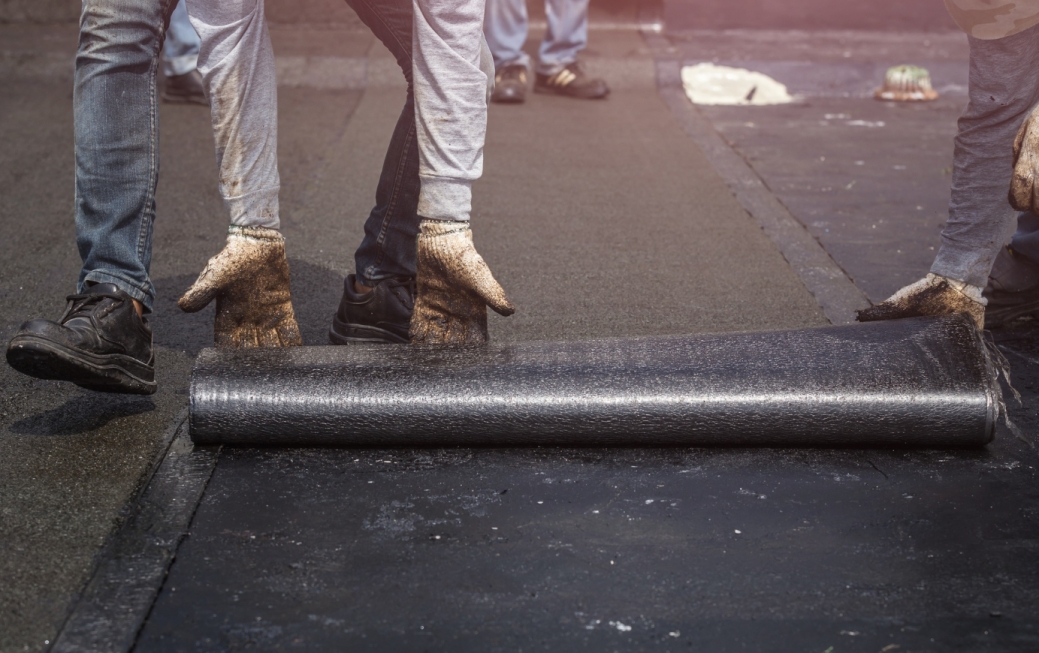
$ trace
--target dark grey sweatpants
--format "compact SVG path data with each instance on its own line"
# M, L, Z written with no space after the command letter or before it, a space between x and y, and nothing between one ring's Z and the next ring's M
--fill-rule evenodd
M1012 36L993 40L982 40L970 36L969 102L958 122L958 132L955 141L952 187L948 221L943 231L940 250L931 268L933 273L981 287L985 286L994 260L1001 247L1009 241L1017 224L1017 214L1007 202L1012 170L1012 146L1015 135L1023 120L1039 101L1039 25Z

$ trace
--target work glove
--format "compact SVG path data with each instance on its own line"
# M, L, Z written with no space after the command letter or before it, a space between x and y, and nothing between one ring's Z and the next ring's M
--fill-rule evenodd
M885 301L866 309L857 311L857 321L863 322L914 317L945 315L961 312L968 313L980 331L984 328L984 318L987 301L982 295L982 288L931 273L923 279L902 288Z
M511 315L515 310L479 253L475 250L468 221L450 221L422 220L417 241L417 258L416 299L410 325L410 336L412 344L481 344L487 341L487 305L503 316Z
M1036 107L1022 124L1015 138L1013 146L1013 172L1009 194L1009 203L1018 211L1029 211L1039 214L1039 107Z
M239 348L299 346L302 342L291 301L289 269L285 253L284 238L277 229L230 226L226 247L210 260L195 282L178 301L179 307L186 312L197 312L216 299L216 315L214 321L214 341L216 346Z

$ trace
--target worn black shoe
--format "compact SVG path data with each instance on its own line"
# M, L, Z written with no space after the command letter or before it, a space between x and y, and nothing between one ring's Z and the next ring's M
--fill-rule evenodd
M110 283L92 285L84 294L68 295L68 307L58 322L41 319L34 319L22 325L9 344L6 355L8 363L18 371L37 378L69 381L79 386L97 391L139 394L153 394L157 388L154 378L151 328L137 313L130 295Z
M524 103L528 82L526 66L521 64L512 64L503 67L495 76L495 85L491 100L497 103Z
M1039 316L1039 266L1005 246L997 256L982 296L988 300L985 312L985 328L997 328L1016 319L1028 316Z
M558 72L552 75L535 74L535 92L556 94L570 97L588 99L598 99L605 98L609 93L609 89L605 81L599 78L590 78L584 72L580 62L575 62L568 65Z
M202 77L197 69L185 74L166 78L162 96L163 101L170 103L191 103L205 105L210 105L205 95Z
M344 280L344 293L329 332L329 339L332 344L343 345L350 343L408 343L410 322L414 306L415 286L414 279L405 277L391 278L379 281L366 293L357 293L354 289L355 275L351 274Z

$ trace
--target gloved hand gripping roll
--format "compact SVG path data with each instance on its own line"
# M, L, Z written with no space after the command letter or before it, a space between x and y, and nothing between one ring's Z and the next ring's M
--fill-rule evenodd
M503 316L511 315L515 310L481 256L475 249L468 221L422 220L417 243L417 288L415 305L410 328L410 336L412 344L479 344L487 341L487 305Z
M982 288L931 273L924 278L902 288L885 301L866 309L857 312L857 320L861 322L896 319L911 317L936 316L961 312L969 314L979 330L984 328L985 307L988 301L982 296Z
M291 299L289 270L283 237L278 230L269 228L230 226L226 247L210 260L196 281L178 301L179 308L187 312L197 312L216 299L216 315L214 321L214 341L217 347L277 347L302 345L302 339L295 317Z

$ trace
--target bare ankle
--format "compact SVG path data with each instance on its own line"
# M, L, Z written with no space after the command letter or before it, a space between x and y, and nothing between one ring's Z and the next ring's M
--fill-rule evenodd
M362 284L355 279L353 283L354 291L359 294L364 294L371 291L373 288Z

